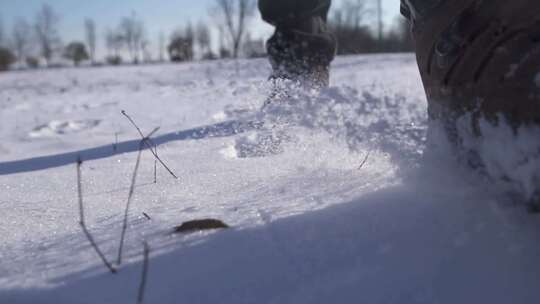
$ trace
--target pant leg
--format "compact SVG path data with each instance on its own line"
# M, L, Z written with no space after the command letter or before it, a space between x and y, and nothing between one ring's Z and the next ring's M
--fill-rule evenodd
M279 24L283 25L289 23L294 23L295 19L306 19L314 16L318 16L322 18L326 21L328 12L331 5L331 0L259 0L259 9L264 20L269 23L277 26Z
M329 66L335 55L337 47L337 41L327 28L326 21L331 4L331 0L259 0L259 9L264 20L277 28L267 44L267 49L273 69L273 78L280 78L298 80L310 86L327 86L329 81Z
M491 0L487 1L465 0L401 0L402 13L411 20L412 32L415 41L418 64L428 99L430 118L447 121L451 128L455 117L468 112L495 122L502 116L517 128L524 124L540 124L540 87L538 83L538 71L540 71L540 20L540 1L522 0Z

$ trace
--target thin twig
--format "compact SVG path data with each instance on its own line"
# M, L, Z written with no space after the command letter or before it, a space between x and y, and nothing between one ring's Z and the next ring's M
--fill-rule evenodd
M369 158L372 151L370 150L367 154L363 161L360 165L358 169L359 170L363 168L363 167L367 162Z
M92 246L104 264L112 274L116 274L117 273L117 269L109 262L101 251L84 223L80 223L80 225L84 233Z
M157 160L154 160L154 184L157 184ZM154 147L156 154L156 155L158 154L157 149L158 146L156 144Z
M78 192L79 212L79 220L80 224L85 222L84 213L83 199L82 190L82 176L81 172L82 160L79 155L77 162L77 188Z
M113 152L115 152L116 153L118 149L118 132L115 132L115 143L113 145Z
M157 145L150 137L152 134L152 132L142 140L141 141L145 140L146 141L149 143L152 148L152 150L157 156ZM159 128L154 129L157 130L159 130ZM156 158L155 159L154 157L155 161L157 161ZM141 143L142 145L142 142Z
M139 286L138 299L137 304L142 304L144 301L144 297L147 279L149 264L150 247L149 246L147 242L143 242L144 249L143 256L144 254L143 267L141 278L141 281Z
M130 116L123 110L121 112L131 123L137 130L141 137L143 142L150 150L154 156L157 161L176 179L178 179L178 178L174 173L161 159L155 152L153 148L149 142L148 137L143 134L141 130Z
M160 130L161 127L157 127L153 130L151 130L153 131L149 133L145 138L148 139L151 137Z
M156 143L151 139L151 136L155 134L160 128L161 127L156 127L153 131L148 134L143 140L145 140L149 142L153 148L152 152L159 156L158 154L157 147L158 147ZM158 183L157 182L157 160L158 159L154 158L154 184ZM141 139L141 145L143 144Z
M128 222L129 210L135 189L136 181L137 176L140 163L143 146L141 142L135 166L133 173L127 201L125 209L124 217L119 246L117 261L117 265L121 265L122 261L122 257L125 235L127 230Z
M79 224L88 240L93 248L100 258L104 264L112 274L115 274L117 271L107 259L98 246L90 232L88 230L85 223L84 212L83 198L82 191L82 176L81 171L82 161L79 156L77 163L77 179L78 195L79 205L80 219Z

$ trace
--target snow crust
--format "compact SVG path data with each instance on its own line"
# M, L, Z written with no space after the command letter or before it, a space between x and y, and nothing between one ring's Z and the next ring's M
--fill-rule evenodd
M464 115L459 122L459 134L463 139L463 146L465 150L474 151L482 165L481 169L501 191L519 196L526 201L540 203L540 127L531 125L522 125L517 130L513 129L501 114L498 124L480 118L478 131L482 134L482 137L475 136L472 126L472 120L471 115Z
M466 146L480 151L488 174L478 174L457 166L447 140L436 127L428 128L425 98L413 55L338 57L332 69L332 87L321 92L299 91L259 111L271 88L266 81L270 66L263 60L110 68L89 68L0 74L0 206L3 212L0 228L0 303L135 303L141 270L142 241L148 241L152 250L145 303L536 303L540 300L539 223L537 216L527 214L522 199L508 196L506 189L530 198L538 184L538 129L525 128L516 134L504 126L481 125L485 140L480 140L463 126ZM114 261L138 144L138 133L119 113L125 109L146 133L161 127L155 137L160 155L181 179L175 180L159 167L157 184L153 184L154 157L144 151L129 219L124 264L117 275L109 274L91 249L78 224L75 160L78 155L83 156L83 189L88 226L107 257ZM171 229L185 221L210 217L220 219L234 229L172 236Z

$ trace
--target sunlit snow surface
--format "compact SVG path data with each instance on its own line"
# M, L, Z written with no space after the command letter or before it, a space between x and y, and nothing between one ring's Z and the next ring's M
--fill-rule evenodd
M332 87L321 92L296 92L258 112L270 90L266 80L270 68L265 60L222 62L111 68L86 68L0 74L0 220L0 303L135 303L141 270L142 242L148 241L152 250L146 297L146 303L536 303L540 302L539 217L528 214L522 204L479 176L459 168L434 130L427 145L426 103L413 55L409 55L341 57L334 63ZM82 179L87 224L109 260L116 261L122 221L136 155L138 133L119 112L125 109L147 134L158 126L159 154L180 178L175 180L159 166L157 184L153 184L154 159L148 150L144 152L129 220L124 263L116 276L108 273L79 228L75 159L83 156ZM501 133L486 127L492 141L466 143L486 151L487 170L494 176L511 177L518 182L512 186L530 196L537 183L538 162L532 157L528 166L514 156L536 154L534 130L524 130L517 141L511 132ZM215 217L234 227L230 230L172 236L172 228L187 220ZM283 139L271 149L257 144L268 137Z

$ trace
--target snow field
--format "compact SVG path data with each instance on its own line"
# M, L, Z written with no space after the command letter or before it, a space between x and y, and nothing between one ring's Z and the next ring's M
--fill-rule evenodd
M0 225L0 303L98 303L132 303L136 298L141 268L142 240L148 241L152 249L146 303L538 303L539 266L538 221L478 178L457 168L443 147L444 140L427 142L426 103L413 55L383 55L339 58L334 65L332 87L319 93L298 92L285 103L272 105L262 113L256 114L270 89L265 81L270 69L265 61L239 61L239 75L233 62L48 71L2 74L0 80L0 204L5 213ZM125 205L137 152L128 141L138 139L138 134L119 112L126 110L146 133L159 126L157 137L163 139L158 153L181 179L173 180L163 168L158 168L158 184L153 184L154 157L147 150L143 154L127 231L124 265L117 276L108 274L78 226L76 174L72 150L93 158L82 166L85 209L89 228L107 257L115 261ZM239 150L239 143L254 142L264 134L280 131L291 137L280 145L281 152L262 156ZM226 231L171 235L171 229L185 221L210 217L220 219L234 228ZM231 120L248 121L261 118L267 126L278 125L277 129L238 128L226 124L207 132L201 127ZM112 150L117 137L120 151Z

